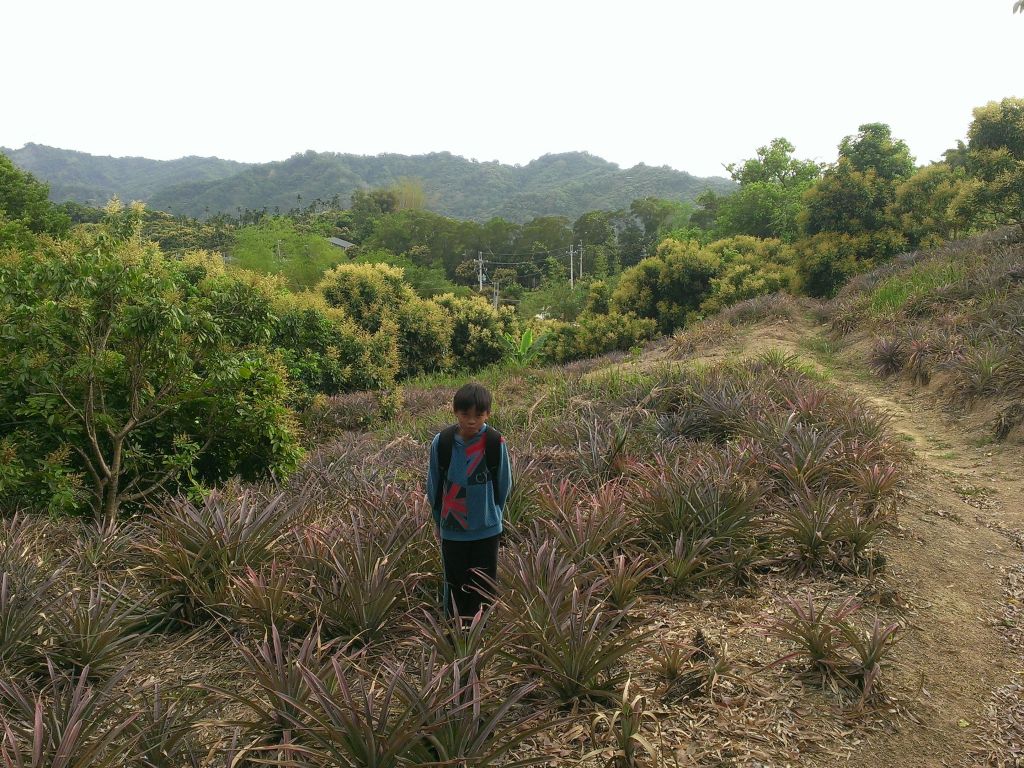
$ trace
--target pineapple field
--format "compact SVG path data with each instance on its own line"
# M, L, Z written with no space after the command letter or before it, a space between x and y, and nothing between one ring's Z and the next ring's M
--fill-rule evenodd
M1024 758L1024 364L1024 252L1018 227L912 254L853 280L828 303L777 295L748 300L641 350L553 367L491 367L478 375L496 396L491 422L508 438L515 485L506 506L497 601L466 628L442 619L439 553L423 487L430 439L451 420L451 397L463 379L437 376L411 379L387 402L363 392L318 399L302 417L310 448L298 470L281 484L230 482L210 493L161 499L142 514L92 521L19 512L0 529L0 766L6 768L253 766L918 766L1019 766Z

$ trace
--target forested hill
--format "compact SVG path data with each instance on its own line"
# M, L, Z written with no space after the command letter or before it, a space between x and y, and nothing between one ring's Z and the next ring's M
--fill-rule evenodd
M57 202L71 200L100 207L115 194L124 201L139 199L149 202L160 191L180 184L222 179L236 174L248 168L249 164L215 158L187 157L169 161L163 161L137 157L123 157L95 156L87 153L30 143L16 150L0 147L0 152L4 153L17 165L49 185L51 199Z
M376 156L307 152L282 161L250 166L211 158L188 158L166 162L127 158L103 158L31 144L20 150L2 150L18 165L50 184L53 200L100 201L115 193L124 199L142 199L152 208L195 216L248 208L286 211L318 200L346 205L353 190L391 186L403 179L416 179L425 194L424 207L450 217L483 220L496 216L520 222L542 215L562 215L575 218L590 210L627 208L632 200L652 196L666 199L691 200L707 187L721 193L734 185L722 177L701 178L669 168L638 165L627 170L593 155L577 152L542 156L523 167L470 160L446 152L415 156L389 154Z

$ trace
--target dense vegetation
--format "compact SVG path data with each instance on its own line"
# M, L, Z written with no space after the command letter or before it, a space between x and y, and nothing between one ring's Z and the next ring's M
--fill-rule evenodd
M19 149L0 148L15 164L48 184L51 198L57 202L74 201L84 205L101 206L109 199L116 196L123 200L147 201L160 191L169 187L200 181L213 181L234 175L248 168L248 164L214 158L187 157L169 161L160 161L134 157L111 158L30 143Z
M967 139L941 163L920 168L885 125L869 124L841 142L837 162L825 168L799 160L781 138L732 168L736 195L704 194L698 208L650 197L568 219L459 221L422 210L423 188L413 181L354 194L349 209L316 202L279 215L256 209L199 221L114 203L101 211L49 203L45 185L0 158L0 766L179 768L198 765L392 766L528 764L555 758L633 767L695 745L694 763L799 764L806 744L821 745L823 723L893 711L887 664L905 617L887 596L885 543L907 475L907 455L882 414L834 386L820 368L777 348L711 366L689 360L703 346L729 340L753 322L826 321L834 344L861 343L876 372L938 387L959 408L990 401L996 437L1020 431L1023 395L1021 204L1024 174L1024 102L1009 99L977 109ZM515 484L508 505L501 600L466 629L435 618L440 565L421 488L426 445L450 416L451 395L471 370L496 393L495 426L515 439ZM634 347L660 333L673 335L656 357L567 362ZM347 254L323 245L328 235L357 243ZM488 297L476 296L483 261ZM800 720L800 739L784 734Z
M584 152L547 155L522 166L470 160L444 152L418 156L386 154L373 157L308 151L283 161L250 166L211 158L187 158L164 162L133 158L104 158L32 144L17 150L2 150L19 166L50 184L54 200L101 204L111 196L145 201L152 208L194 217L234 212L246 208L284 211L319 199L337 207L356 190L389 187L409 178L421 181L427 208L443 215L482 221L497 216L520 222L542 215L577 217L590 209L626 207L632 199L651 196L683 201L691 200L706 189L727 192L733 183L719 177L701 178L666 167L636 166L628 170Z
M1002 223L1020 224L1024 175L1024 102L1008 99L976 109L966 142L947 152L947 161L916 169L908 148L882 124L867 124L840 142L837 163L824 167L797 159L783 138L729 168L739 190L728 197L705 191L694 207L660 198L637 198L625 209L589 211L575 221L545 215L520 224L496 218L483 223L451 219L423 209L424 188L408 177L390 188L355 192L347 210L316 200L283 216L256 209L203 221L112 206L106 213L48 203L45 186L1 157L0 310L5 345L0 395L12 418L1 427L0 501L7 507L43 506L55 511L89 507L112 518L121 504L143 503L156 493L209 488L230 476L284 475L296 466L301 439L297 413L324 398L370 390L388 411L400 403L399 383L423 375L538 362L563 362L630 348L751 298L783 291L828 297L851 277L880 265L896 253ZM357 244L346 252L327 243L329 235ZM1017 347L1002 337L993 341L1011 359Z

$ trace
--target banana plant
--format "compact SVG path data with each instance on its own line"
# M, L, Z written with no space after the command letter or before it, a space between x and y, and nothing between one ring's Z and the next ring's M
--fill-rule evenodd
M502 335L507 349L509 361L516 367L522 368L530 365L536 360L542 349L547 334L541 334L535 337L532 328L525 328L518 338L510 333L504 332Z

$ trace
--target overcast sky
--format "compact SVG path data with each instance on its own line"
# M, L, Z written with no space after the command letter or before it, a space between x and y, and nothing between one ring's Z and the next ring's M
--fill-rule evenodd
M0 145L15 148L33 142L97 154L168 159L194 154L254 162L280 160L307 149L364 154L445 151L471 158L523 164L543 154L582 149L626 167L642 162L707 175L724 175L723 165L749 157L776 136L789 138L801 158L833 161L839 141L865 122L887 122L923 164L966 136L972 108L1010 96L1024 97L1024 14L1012 14L1013 0L752 0L596 1L350 2L183 0L152 2L11 0L0 9L0 72Z

